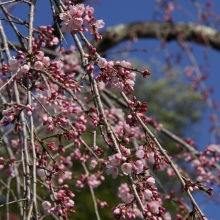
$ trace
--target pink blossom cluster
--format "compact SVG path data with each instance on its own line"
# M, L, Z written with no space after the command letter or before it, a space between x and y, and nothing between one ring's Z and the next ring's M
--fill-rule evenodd
M10 59L9 61L9 65L4 65L3 71L4 73L11 72L14 74L16 74L16 79L19 83L21 81L24 76L28 74L28 75L32 80L32 75L30 72L30 65L28 64L28 60L25 55L22 51L18 51L18 55L17 56ZM48 56L44 56L44 52L40 51L35 51L34 56L33 62L33 66L36 70L40 70L45 69L50 66L50 59Z
M114 123L112 127L113 127L113 130L118 136L122 141L122 142L126 143L130 143L131 141L136 139L137 138L144 138L144 134L141 130L140 127L136 126L135 127L131 127L124 121L119 121L118 123Z
M118 196L122 201L122 202L126 203L130 203L134 200L134 196L133 193L130 192L130 188L128 187L127 183L124 183L119 186L121 187L118 187Z
M20 140L18 139L12 139L11 142L11 144L14 150L13 151L15 155L20 153L21 152L20 145Z
M109 162L106 166L107 169L106 172L108 175L112 175L112 178L116 179L119 173L119 166L121 166L121 169L124 174L127 175L132 173L139 174L143 172L145 168L143 162L140 160L132 161L128 160L128 159L131 154L130 149L127 148L121 145L120 148L122 154L118 153L108 157L109 161Z
M156 220L160 220L164 219L167 220L171 220L171 217L169 213L164 213L165 209L161 206L162 202L157 193L157 189L152 186L155 182L154 178L150 177L148 179L148 188L143 189L142 193L139 198L142 198L145 209L144 217L145 215L149 219ZM119 219L122 218L134 218L138 217L142 219L143 219L143 216L141 212L137 207L134 197L133 193L130 192L130 189L127 184L121 184L121 185L118 189L118 197L122 200L124 204L121 204L116 207L112 209L114 214L115 218ZM144 188L141 184L140 187ZM154 199L155 197L155 200L151 200Z
M13 105L14 106L7 109L2 110L2 113L3 117L1 121L0 122L2 126L6 126L15 122L15 132L19 132L22 129L20 124L17 119L20 113L24 110L25 110L27 116L31 116L35 109L35 108L31 106L28 104L25 106L19 104L14 103Z
M127 124L125 120L125 115L122 109L116 108L110 108L108 111L106 108L105 112L107 116L108 114L108 120L111 125L114 132L121 140L124 143L129 143L136 138L140 138L141 140L145 136L143 132L139 126L132 127ZM93 119L97 120L98 121L96 113L93 113ZM94 120L93 121L94 123Z
M164 14L163 15L163 20L167 22L171 22L172 20L172 13L175 9L174 2L176 1L174 1L170 0L172 1L160 2L159 1L158 6L162 9Z
M11 158L7 160L2 157L0 157L0 170L5 169L4 175L5 173L6 177L14 178L15 176L15 172L13 168L13 165L15 161L15 158Z
M163 126L163 124L157 122L154 118L148 117L146 117L146 119L147 123L148 123L154 127L157 131L161 131L161 129Z
M6 109L2 111L3 119L2 117L1 124L3 126L7 126L9 124L14 122L16 116L16 112L14 108L9 108L11 109Z
M102 180L104 180L104 176L101 176L101 180L97 179L99 178L96 176L98 175L93 174L91 175L87 178L87 182L89 186L90 185L92 188L96 188L101 185L101 181Z
M153 220L171 220L170 213L165 213L165 209L162 205L162 197L155 186L155 179L148 170L166 170L169 177L176 175L173 170L167 166L170 162L161 154L154 140L150 138L138 121L139 116L145 124L150 124L159 132L164 127L154 119L146 116L147 102L141 102L134 96L132 101L128 100L128 111L126 115L122 110L114 107L103 111L95 97L100 95L93 93L96 87L84 86L75 79L77 72L82 70L73 45L69 50L61 48L61 56L56 60L52 61L40 48L47 45L54 46L58 45L58 40L54 35L52 26L40 26L38 37L33 37L33 53L28 55L18 50L18 55L10 59L8 64L3 65L2 83L7 81L7 73L11 72L15 77L9 85L9 92L12 91L12 83L16 80L21 85L24 77L29 77L29 85L34 95L33 104L27 104L26 95L21 102L26 104L7 103L2 112L3 118L0 124L4 126L15 123L15 132L22 132L19 115L23 110L26 114L27 124L30 116L36 117L44 127L46 137L39 132L34 133L34 144L27 140L29 154L36 153L37 172L50 196L50 201L43 201L42 205L45 215L52 214L67 219L69 214L74 212L73 194L68 185L62 185L66 182L75 181L73 185L80 190L87 184L92 188L98 188L104 180L103 172L106 167L106 173L116 179L119 175L132 177L136 180L132 184L136 189L140 200L144 208L143 214L138 208L137 199L127 184L122 184L118 189L118 197L124 202L113 209L114 218L143 218ZM104 87L127 93L133 92L136 77L136 73L140 73L144 78L151 73L147 70L139 71L131 67L131 63L126 61L108 61L97 54L95 48L88 46L90 55L84 53L84 57L91 61L86 68L88 74L94 74L99 84L99 91L102 91ZM80 4L73 5L71 1L66 1L67 10L60 14L62 32L75 34L80 31L89 32L94 35L96 40L101 40L101 36L97 31L105 26L103 20L94 20L94 8ZM195 182L183 176L186 186L183 190L189 189L191 191L200 189L212 196L212 188L204 188L202 182L210 183L219 182L218 178L205 166L214 167L219 160L220 152L218 145L209 145L204 154L197 155L197 160L188 153L183 154L186 162L190 162L195 167L198 177ZM105 144L111 147L114 153L108 157L102 154L104 150L99 147L94 136L94 142L92 146L87 146L82 135L88 130L97 136L96 128L100 128ZM6 176L15 178L15 171L13 167L14 159L7 160L0 156L0 170L5 169ZM171 14L174 9L173 3L169 0L165 6L165 20L171 20ZM88 167L89 171L85 169L86 173L75 174L73 160ZM15 154L21 152L21 140L15 139L11 142ZM73 146L69 155L65 147L68 140ZM180 210L185 211L182 199L177 200ZM165 198L172 201L176 198L173 192ZM112 133L119 146L119 150L113 145L114 141L111 135ZM96 200L101 207L107 206L106 202ZM191 77L193 69L189 68L185 72ZM95 73L97 65L101 71L98 76ZM194 145L191 139L184 139L187 143ZM88 122L91 122L92 126L88 128ZM129 144L133 144L134 148L129 148ZM89 101L94 100L95 106ZM182 219L181 214L176 219ZM204 76L199 80L205 80ZM107 124L105 120L105 114L107 118ZM182 170L177 167L180 171L182 175Z
M99 58L98 63L97 63L100 69L102 70L96 78L99 82L103 81L106 85L107 88L112 88L120 92L124 91L126 93L134 91L134 87L136 75L135 71L131 71L131 63L123 60L124 61L119 61L113 62L115 61L109 61L107 62L105 58Z
M79 117L77 116L81 116L82 112L82 111L80 107L77 103L73 102L70 101L70 98L65 95L63 90L59 88L56 84L52 83L49 83L49 90L43 89L43 90L38 88L36 96L41 102L51 113L52 116L54 114L62 116L63 118L69 116L73 118L78 119ZM45 113L42 109L39 103L35 102L35 106L38 110L39 114L43 115L43 120L45 125L53 124L50 118L50 116L45 115ZM47 124L46 122L47 118L49 118L48 120L49 120Z
M93 15L94 11L94 8L89 6L84 7L86 6L84 4L80 4L72 5L70 1L68 4L68 10L64 12L59 15L61 20L62 20L61 25L61 31L69 34L72 33L77 33L77 31L82 31L86 32L88 31L92 34L94 35L96 40L101 40L102 38L100 34L98 32L99 29L104 27L105 24L103 20L96 20L95 22L95 19ZM88 29L85 25L89 25L89 31Z
M43 121L43 125L47 125L46 133L49 133L53 131L55 127L64 126L62 127L67 127L69 124L68 119L65 117L60 117L62 116L55 118L57 119L53 119L51 116L43 115L42 119Z
M72 72L69 74L64 73L61 69L59 68L63 66L60 66L60 62L51 62L50 65L47 70L50 72L54 79L55 79L63 84L66 88L70 88L73 89L74 93L79 92L81 91L82 85L79 85L74 79L75 74L76 73ZM70 71L72 70L71 68ZM76 61L75 62L76 64Z
M69 70L71 74L67 74L60 70L60 67L61 63L59 62L51 62L50 58L49 57L44 55L44 52L39 50L34 52L33 66L35 70L45 70L51 73L54 78L62 83L65 87L69 88L73 88L74 92L79 92L82 87L81 85L77 84L74 79L75 73L71 71L73 71L77 70L79 68L78 63L78 59L73 57L74 62L69 63L65 64L65 60L69 59L71 57L66 55L63 57L64 65L62 64L64 70ZM30 67L27 63L27 59L23 59L26 57L23 53L24 52L19 52L19 55L14 58L9 59L9 66L5 65L4 68L4 73L5 73L11 70L13 74L16 74L16 79L17 81L21 81L24 75L28 73L31 80L33 78L32 74L29 72L30 68ZM44 91L45 87L41 87L38 82L36 86L36 87ZM37 73L35 77L40 77L39 73Z
M210 157L210 158L205 155L199 155L197 159L193 158L192 157L192 156L187 153L185 153L185 161L188 162L190 161L191 165L194 167L197 174L197 176L196 180L202 183L207 183L211 184L215 183L219 184L219 174L217 174L217 176L212 172L211 172L210 168L211 168L215 165L217 161L216 161L215 157ZM219 160L218 158L217 156L217 160Z
M69 49L70 50L64 49L66 48L61 48L61 53L62 53L59 60L62 60L62 62L59 62L59 66L63 72L64 72L69 75L70 74L75 73L73 72L81 69L81 66L79 64L79 60L77 56L76 55L77 52L75 46L71 45ZM59 51L56 52L60 52L60 48Z
M74 201L71 198L75 196L72 192L67 185L60 186L58 191L51 194L51 199L53 202L53 204L50 203L52 202L46 201L42 202L42 206L46 215L51 214L57 215L58 216L62 216L63 219L68 219L68 213L72 213L76 211L73 209L74 205Z

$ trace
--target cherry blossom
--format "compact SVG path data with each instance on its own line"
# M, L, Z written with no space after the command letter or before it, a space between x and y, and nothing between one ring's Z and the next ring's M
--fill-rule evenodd
M112 175L113 180L114 179L117 178L118 174L119 174L119 170L118 167L110 165L106 165L107 168L106 173L108 175Z
M155 179L152 177L151 177L147 179L148 184L153 185L155 184Z
M151 191L149 189L145 189L147 190L144 190L144 196L146 200L150 200L151 199L153 195Z
M43 62L39 61L36 61L34 64L34 68L37 70L42 70L44 67Z
M145 154L144 150L140 149L136 151L135 156L140 159L143 158L144 158Z
M11 58L9 61L9 63L10 67L14 70L18 69L18 68L20 65L18 60L14 58Z
M37 208L37 204L40 200L43 210L39 209L39 219L43 216L42 210L45 215L54 215L64 219L72 218L70 214L75 212L75 203L72 199L74 195L71 188L79 192L85 187L89 187L92 193L93 188L99 188L105 178L104 174L111 175L114 180L123 181L129 178L129 184L123 182L118 188L118 197L122 201L111 210L115 218L139 219L148 218L154 220L171 219L170 213L165 212L164 201L175 203L177 215L175 219L185 219L188 211L184 205L183 197L179 197L179 192L200 190L211 196L215 185L219 185L219 166L220 146L216 144L211 144L207 146L204 152L198 152L192 139L186 138L180 141L173 132L171 139L181 143L174 143L177 148L183 147L182 154L178 155L178 159L191 164L190 168L196 174L191 180L182 168L175 163L157 139L166 129L161 122L149 117L146 112L151 103L142 102L133 94L136 77L140 75L145 78L150 74L149 70L138 70L128 60L108 60L109 56L101 57L93 41L87 40L87 35L92 34L96 41L103 39L98 30L104 27L105 23L102 19L96 20L93 7L82 4L75 4L70 1L57 2L56 10L61 21L60 26L62 32L73 36L76 46L55 47L58 43L62 44L62 36L58 39L53 25L41 26L32 30L32 35L24 38L26 50L22 51L16 50L17 56L10 58L7 53L8 43L4 41L2 33L3 57L7 57L0 67L0 74L2 118L0 122L3 127L3 139L0 144L6 145L7 158L0 157L0 168L8 179L16 177L13 182L21 179L19 175L23 175L22 184L18 184L18 200L22 198L22 194L26 196L21 206L28 206L30 200L33 204L33 210ZM165 197L161 193L161 187L157 187L156 175L160 175L161 171L170 178L179 176L182 187L177 193L172 189ZM193 74L197 68L188 65L183 72L194 84L194 89L199 88L198 84L207 78L207 74L195 78ZM169 1L157 6L164 9L163 20L172 21L172 12L176 9L176 5ZM100 201L94 191L93 200L102 208L108 206L107 201ZM191 199L193 207L192 212L200 218L200 211ZM141 26L130 35L131 40L137 39ZM35 186L42 189L37 197L33 190ZM203 93L205 100L212 90L208 90ZM83 165L84 171L77 170L77 165ZM29 214L34 217L36 210ZM4 138L9 138L7 143ZM8 143L12 148L7 148Z
M123 163L121 167L122 170L124 174L128 175L129 174L132 172L132 165L129 163Z
M100 29L103 28L105 24L103 20L98 20L92 25L94 26L90 26L90 33L93 34L94 34L96 29L97 32L99 28ZM94 28L95 26L95 29Z
M21 72L24 73L28 73L28 72L30 68L26 63L24 66L23 64L20 68Z
M107 66L107 62L105 58L100 58L98 62L98 66L101 68L105 68Z

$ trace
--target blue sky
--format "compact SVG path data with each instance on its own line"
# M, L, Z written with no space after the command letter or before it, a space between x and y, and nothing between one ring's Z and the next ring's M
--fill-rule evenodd
M112 26L122 23L126 23L138 21L151 21L156 1L152 0L145 1L143 0L100 0L98 4L92 4L95 9L95 15L96 19L104 19L106 28ZM211 96L213 100L217 101L220 106L220 52L208 48L211 75L205 83L207 87L215 87L215 92ZM148 53L138 53L132 54L132 57L136 56L147 63L153 57L155 57L163 63L165 59L163 51L156 53L155 48L160 45L160 42L156 40L139 40L138 42L132 45L132 48L144 48L148 50ZM173 17L175 18L175 22L197 22L197 13L190 0L179 0L178 2L183 6L184 10L174 10ZM49 0L38 0L37 5L38 8L36 12L37 17L35 21L35 26L52 24L51 14L47 12L49 8ZM202 123L199 127L200 136L197 141L200 149L204 149L208 143L210 145L210 136L209 132L211 124L209 123L208 118L209 112L204 112L204 119ZM211 203L204 205L204 211L209 219L219 219L216 216L220 214L219 208L213 203ZM199 64L204 64L203 52L205 48L197 45L193 45L194 54ZM17 9L15 8L16 13L19 17L27 19L24 7L19 6ZM220 0L213 0L215 5L214 10L216 13L220 14ZM169 43L170 52L175 53L178 49L177 43ZM180 66L192 65L186 55L183 55L183 61ZM204 197L196 196L196 199L200 202L204 201ZM124 49L125 44L120 44L115 50L119 48ZM8 40L15 40L11 34ZM200 0L199 2L203 3L207 1ZM95 0L91 0L91 2L95 2Z

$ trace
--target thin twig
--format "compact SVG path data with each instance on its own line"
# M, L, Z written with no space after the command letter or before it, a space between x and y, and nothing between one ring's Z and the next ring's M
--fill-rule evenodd
M162 154L166 159L169 163L171 167L172 167L177 176L182 184L182 186L185 190L185 185L186 185L184 180L183 180L182 176L172 161L163 148L157 139L154 135L145 124L142 120L140 116L137 114L136 113L136 117L139 122L144 130L150 137L154 142L159 149ZM201 218L205 220L206 218L205 216L193 198L189 190L190 189L186 189L186 191L190 199L193 206L195 206L201 217ZM126 103L129 103L129 101L126 95L122 92L121 93L121 94L123 98ZM132 107L128 105L129 108L133 111Z
M101 220L99 214L98 210L97 203L93 188L88 184L90 191L93 201L95 212L97 219L97 220ZM89 173L87 168L85 164L86 163L82 163L82 165L84 169L87 176L89 176Z
M2 207L6 205L12 204L13 203L22 202L27 200L27 198L23 198L23 199L13 201L0 205L0 207Z
M36 186L37 182L36 177L36 162L37 158L35 149L34 136L34 122L32 114L30 117L30 143L32 147L33 165L32 169L33 189L32 194L33 192L29 205L28 203L29 207L28 219L31 217L32 213L33 204L34 204L36 215L35 213L35 218L38 219L38 211L36 195ZM33 44L32 40L33 32L34 16L34 12L35 6L36 1L33 0L31 5L30 3L29 22L29 26L28 45L28 54L31 55L33 51L32 44ZM28 90L28 103L31 107L32 105L32 101L30 87L30 80L27 74ZM30 62L27 64L30 66L33 64Z

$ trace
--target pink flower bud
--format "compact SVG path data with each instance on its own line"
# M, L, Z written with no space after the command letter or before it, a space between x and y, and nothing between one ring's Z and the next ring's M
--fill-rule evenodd
M27 115L30 117L32 115L32 111L27 111Z
M7 110L8 109L4 110L3 109L2 114L3 116L7 116L11 113Z
M54 45L57 45L59 43L59 39L56 37L54 37L52 41Z
M48 56L44 56L42 59L42 62L46 65L44 66L48 66L46 67L50 66L50 58Z

